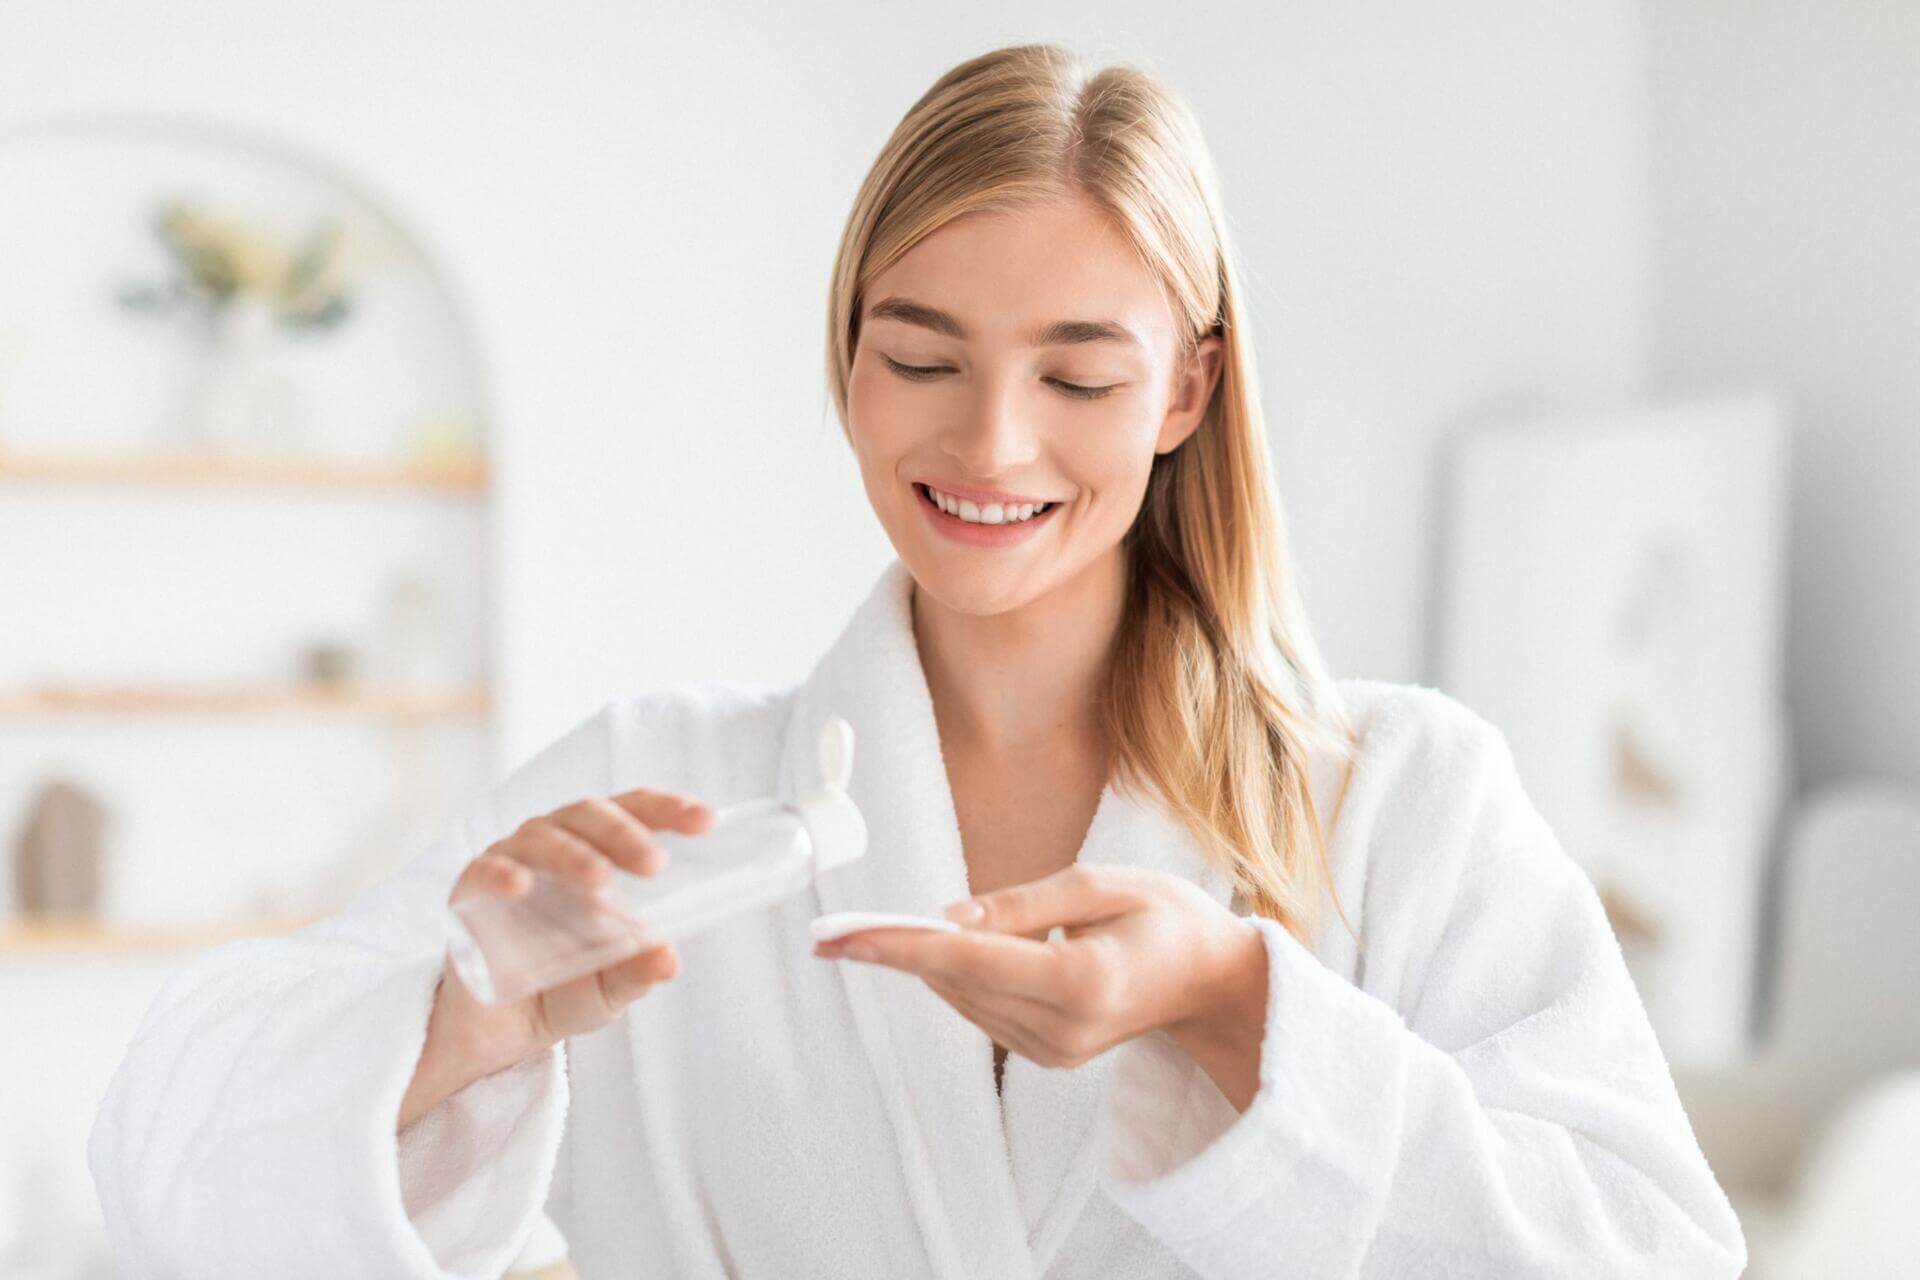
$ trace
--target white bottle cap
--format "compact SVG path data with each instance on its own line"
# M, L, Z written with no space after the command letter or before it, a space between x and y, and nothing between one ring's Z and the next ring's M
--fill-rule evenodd
M844 864L865 854L868 833L862 815L845 790L851 778L854 741L853 728L845 719L835 716L824 722L818 746L818 761L822 786L801 796L796 804L813 846L816 872Z

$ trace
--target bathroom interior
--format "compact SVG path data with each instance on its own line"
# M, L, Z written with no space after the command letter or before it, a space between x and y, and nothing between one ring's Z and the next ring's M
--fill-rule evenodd
M1861 0L1815 5L1694 0L1423 6L985 0L930 21L892 5L385 4L14 0L0 9L0 1121L0 1280L93 1280L115 1274L84 1154L95 1105L154 992L205 947L301 928L405 864L476 794L611 698L687 680L798 681L890 553L828 405L819 343L829 264L857 181L901 110L939 69L991 45L1038 38L1157 68L1186 92L1207 132L1246 280L1275 470L1307 610L1333 673L1437 686L1502 728L1530 795L1600 892L1703 1149L1742 1219L1753 1277L1911 1275L1920 1247L1920 666L1920 245L1909 216L1920 188L1920 8Z

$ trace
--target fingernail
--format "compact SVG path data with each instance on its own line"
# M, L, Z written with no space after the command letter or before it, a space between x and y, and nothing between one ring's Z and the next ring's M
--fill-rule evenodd
M863 942L854 942L848 944L840 954L844 957L862 961L871 961L877 958L878 950L870 944Z
M949 921L963 925L977 923L984 917L984 908L977 900L969 899L948 906L943 913Z

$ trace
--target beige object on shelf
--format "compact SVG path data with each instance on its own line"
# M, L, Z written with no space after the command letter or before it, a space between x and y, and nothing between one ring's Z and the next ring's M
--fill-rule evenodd
M16 845L14 871L18 912L31 919L62 917L83 919L98 916L107 810L102 803L76 784L58 778L36 791Z

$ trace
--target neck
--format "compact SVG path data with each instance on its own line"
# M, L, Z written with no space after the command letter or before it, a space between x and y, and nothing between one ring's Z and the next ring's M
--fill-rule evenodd
M1118 547L1070 580L1019 608L992 615L973 615L949 609L914 585L911 596L914 635L945 743L1001 761L1035 752L1105 752L1105 727L1098 713L1125 598L1125 560Z

